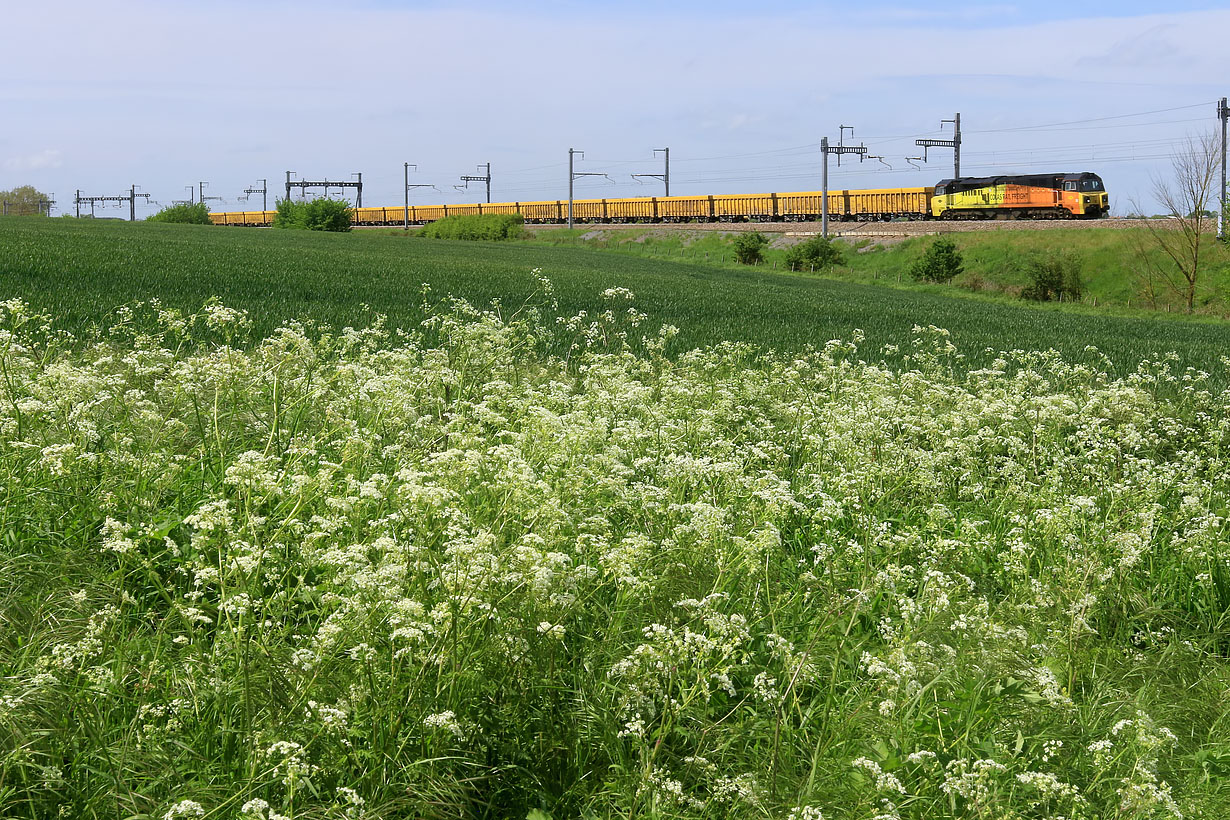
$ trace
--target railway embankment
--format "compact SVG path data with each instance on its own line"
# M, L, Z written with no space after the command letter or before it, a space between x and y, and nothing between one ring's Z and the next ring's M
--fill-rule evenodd
M1109 218L1093 220L979 220L964 221L830 222L829 236L876 237L905 237L992 231L1092 230L1101 229L1122 230L1152 226L1156 228L1177 228L1176 220ZM583 227L588 230L613 231L617 230L643 231L647 229L732 232L755 231L811 236L821 234L820 222L699 222L677 223L589 223ZM531 226L534 231L568 230L566 225L541 224ZM1208 233L1215 232L1215 223L1209 220Z
M1034 283L1033 271L1060 263L1079 277L1079 302L1093 308L1126 309L1150 314L1186 312L1183 294L1169 285L1182 283L1171 269L1173 263L1143 227L1175 227L1169 220L1104 219L1095 221L1059 221L842 223L830 224L830 234L842 249L842 262L822 270L804 271L800 274L907 288L935 288L914 283L911 268L940 235L954 240L963 258L963 272L941 288L1016 302ZM781 223L590 225L570 231L534 225L530 242L585 247L622 254L744 269L734 262L733 242L740 231L760 230L769 238L760 265L771 270L786 270L790 248L821 233L818 223ZM1205 242L1194 312L1211 318L1230 319L1230 249L1210 239Z

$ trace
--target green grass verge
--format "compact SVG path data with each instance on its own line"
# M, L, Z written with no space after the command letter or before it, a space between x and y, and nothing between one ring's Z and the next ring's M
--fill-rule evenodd
M1151 304L1142 294L1141 244L1150 258L1161 259L1143 230L1049 228L1045 230L958 232L944 234L957 244L964 258L964 273L952 283L952 288L1002 301L1013 300L1030 281L1022 263L1031 255L1067 250L1080 258L1086 291L1085 305L1133 309L1140 314L1182 310L1182 299L1158 285L1159 297ZM680 232L667 232L657 228L598 231L582 229L538 231L533 241L554 246L592 247L625 252L635 256L670 259L685 262L733 265L730 233ZM935 237L916 237L884 244L877 240L852 236L837 240L847 253L844 264L823 274L832 278L914 288L909 269ZM1205 255L1205 268L1197 302L1198 313L1221 318L1230 310L1230 249L1209 239ZM765 267L784 270L786 250L776 246L765 251ZM818 230L818 225L798 225L799 231Z

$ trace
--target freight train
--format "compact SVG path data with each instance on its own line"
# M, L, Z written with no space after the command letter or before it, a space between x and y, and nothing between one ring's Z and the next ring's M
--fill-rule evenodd
M955 178L942 180L930 187L829 191L828 216L835 221L886 221L898 219L1048 219L1097 218L1109 215L1108 195L1100 177L1092 172ZM785 193L573 200L574 223L637 223L815 221L822 217L821 191ZM489 214L520 214L528 224L555 224L568 222L568 200L545 201L353 208L352 224L366 226L422 225L452 215ZM275 211L210 213L214 225L270 226Z

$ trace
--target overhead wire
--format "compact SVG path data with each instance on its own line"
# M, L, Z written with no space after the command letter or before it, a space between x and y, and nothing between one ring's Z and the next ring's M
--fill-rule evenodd
M690 169L672 176L672 188L677 186L680 194L697 195L701 186L765 183L804 180L814 181L820 174L819 141L763 150L692 157L672 156L674 167ZM963 147L964 167L970 169L1032 168L1082 163L1117 163L1163 159L1172 155L1164 149L1182 145L1181 136L1143 137L1076 144L971 149ZM1206 118L1171 118L1129 123L1125 120L1196 109L1213 103L1203 102L1138 112L1002 128L964 129L964 135L1026 133L1035 135L1095 131L1111 134L1123 129L1153 128L1202 122ZM560 162L505 170L499 175L513 184L498 186L501 196L511 200L530 199L555 200L566 183L568 162ZM871 167L863 165L830 166L830 176L840 180L852 180L858 177L913 176L944 165L934 160L923 167ZM575 181L578 190L588 193L627 190L631 196L645 195L644 186L655 184L633 179L625 181L618 174L601 178L582 178ZM952 132L948 127L909 134L865 135L856 144L878 147L909 139L908 152L915 152L912 140ZM597 170L653 163L651 156L635 158L585 158L584 168ZM799 157L814 157L814 164L799 165ZM724 163L715 167L696 167L706 163ZM555 171L559 174L542 175L543 171Z
M1036 130L1064 126L1124 119L1161 113L1192 109L1215 104L1215 100L1187 105L1136 113L1117 115L1064 122L995 129L976 129L966 130L965 133L1003 133Z

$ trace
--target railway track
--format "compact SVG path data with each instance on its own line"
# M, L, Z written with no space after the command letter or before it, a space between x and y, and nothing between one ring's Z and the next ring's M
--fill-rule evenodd
M1148 226L1173 228L1178 226L1174 220L1105 218L1094 220L1005 220L959 221L847 222L830 222L829 235L836 237L906 237L982 231L1019 231L1077 229L1117 229L1142 228ZM820 222L686 223L587 223L579 227L589 230L686 230L690 231L707 230L730 232L758 231L800 236L812 236L821 234ZM527 225L532 231L547 231L566 228L566 225ZM1215 232L1215 224L1210 220L1209 233Z

